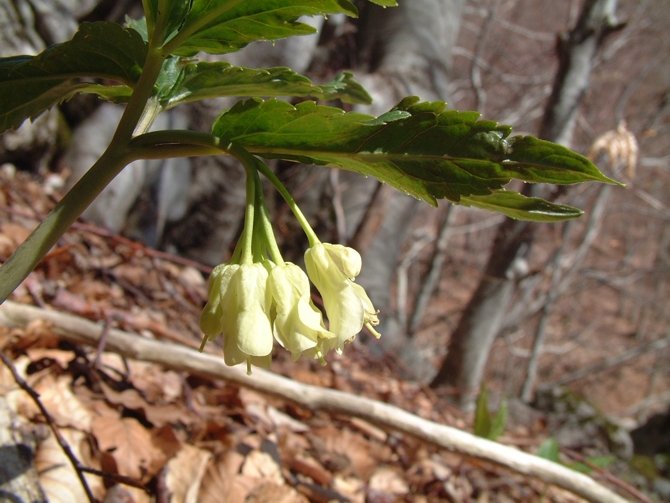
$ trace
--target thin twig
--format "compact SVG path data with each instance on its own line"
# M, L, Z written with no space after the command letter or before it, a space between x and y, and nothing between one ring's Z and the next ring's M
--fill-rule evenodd
M110 480L114 482L138 488L143 490L148 493L150 493L149 489L146 486L127 476L112 473L85 466L79 466L80 470L83 472L90 473L99 477Z
M553 269L547 296L546 302L542 309L542 314L538 323L536 331L531 355L528 364L526 378L523 387L521 397L524 402L529 403L533 396L537 374L537 369L540 356L543 351L544 341L546 337L546 326L553 307L554 302L560 297L556 288L561 278L561 273L560 262L573 225L572 222L567 222L564 227L563 236L560 244L554 255L551 265Z
M481 71L479 63L485 46L485 41L488 35L490 28L495 16L500 0L494 0L490 6L483 26L480 31L477 46L474 55L470 74L472 86L475 92L475 109L484 114L486 98L486 93L483 88L482 83Z
M83 473L82 466L72 451L69 445L55 425L50 415L45 407L42 403L37 392L20 376L11 359L5 355L3 351L0 351L0 358L9 369L19 387L25 391L30 396L41 412L47 424L50 428L62 449L72 465L81 483L90 503L97 503L86 480Z
M606 479L611 483L623 489L644 503L652 503L654 502L645 495L624 481L615 477L607 471L591 462L576 451L565 449L564 451L568 456L585 465L595 471Z
M446 209L443 222L440 228L436 242L434 253L432 257L430 270L422 282L422 287L417 297L413 311L410 319L409 328L409 333L412 337L422 321L423 315L434 292L441 276L442 270L447 254L447 246L450 236L455 213L454 209L455 205L449 204Z

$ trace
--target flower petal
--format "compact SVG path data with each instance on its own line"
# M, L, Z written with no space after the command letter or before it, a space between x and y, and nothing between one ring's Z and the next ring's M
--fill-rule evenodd
M348 279L353 279L359 275L362 267L362 259L359 252L352 248L344 246L340 244L335 244L323 243L323 246L332 260Z
M316 346L319 340L334 338L334 334L325 329L321 312L311 303L309 281L305 273L298 266L289 263L275 267L270 274L269 284L275 304L276 316L274 321L275 337L281 345L290 351L296 360L301 353Z
M352 282L333 259L333 256L321 242L306 251L305 256L305 262L308 274L310 278L323 297L325 309L329 320L329 330L337 336L336 348L341 350L345 342L358 333L363 327L365 316L365 310L362 302L353 286ZM338 250L337 245L331 245L331 250Z
M240 363L251 357L266 357L272 352L273 344L273 335L268 313L266 290L268 273L262 264L258 263L250 265L240 265L231 276L224 290L222 281L221 299L222 317L221 317L224 339L224 357L227 365L234 365Z

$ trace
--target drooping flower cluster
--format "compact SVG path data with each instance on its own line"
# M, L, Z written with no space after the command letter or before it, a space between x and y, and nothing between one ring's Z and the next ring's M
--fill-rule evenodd
M325 365L325 355L331 350L341 353L345 344L351 341L365 326L376 338L381 335L373 328L379 323L377 313L364 289L353 281L360 272L362 263L360 254L352 248L320 242L293 201L280 183L259 160L241 154L240 158L247 169L248 182L247 187L247 215L243 235L230 263L219 265L213 271L209 280L209 299L201 315L200 326L205 336L202 344L223 334L223 348L225 364L232 365L246 362L249 373L252 365L269 367L275 340L292 354L294 361L301 356L318 359ZM285 197L308 235L311 245L305 254L306 273L297 265L283 261L277 247L267 215L256 167L262 170ZM311 300L310 279L321 295L329 324L327 328L322 313ZM266 255L269 249L273 260Z
M235 365L243 362L264 367L269 367L274 340L291 352L294 361L302 355L318 359L325 365L324 357L331 349L341 353L345 344L358 334L365 325L375 336L380 337L374 328L379 323L376 312L365 290L353 280L360 271L361 257L355 250L339 245L318 243L304 253L308 274L293 263L275 264L268 260L250 264L222 264L213 271L209 281L209 300L202 313L200 323L203 332L211 341L223 332L224 342L224 359L227 365ZM308 275L322 296L329 324L327 329L321 312L312 302Z

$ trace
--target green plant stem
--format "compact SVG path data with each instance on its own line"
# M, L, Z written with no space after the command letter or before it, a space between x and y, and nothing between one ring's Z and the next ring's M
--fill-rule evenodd
M243 233L240 241L242 244L240 263L246 265L251 265L253 262L253 238L255 221L254 217L256 202L255 195L256 185L252 170L248 169L245 164L246 172L246 202L245 221Z
M265 237L266 244L270 251L272 258L277 265L283 265L284 261L275 237L268 208L263 195L261 180L257 169L254 169L255 178L257 189L257 211L259 211L258 217L260 226ZM256 159L256 165L263 162L257 159Z
M276 264L285 264L275 238L268 209L262 191L262 186L259 174L259 170L266 170L271 172L267 166L259 159L252 155L245 149L233 143L229 147L228 152L239 160L244 166L248 177L253 175L256 186L256 196L258 216L259 229L264 235L267 248L269 248L272 257Z
M148 38L151 40L153 37L155 25L154 24L153 14L150 7L150 0L142 0L143 9L147 25L147 30Z
M222 146L219 138L210 133L190 131L186 130L159 130L144 133L133 138L129 143L130 148L135 149L146 148L148 153L152 149L169 146L178 146L201 147L211 149L213 154L224 154L228 153L228 149ZM205 153L199 155L208 155Z
M258 169L272 184L284 199L300 224L307 237L311 247L319 243L320 241L308 221L291 195L282 183L272 171L263 163L259 161Z
M0 268L0 303L4 302L36 266L89 205L127 164L138 159L137 155L141 150L135 151L127 147L146 109L163 62L160 51L150 49L142 74L127 105L110 145L99 159L79 181L65 196ZM148 122L141 127L146 128L151 124Z

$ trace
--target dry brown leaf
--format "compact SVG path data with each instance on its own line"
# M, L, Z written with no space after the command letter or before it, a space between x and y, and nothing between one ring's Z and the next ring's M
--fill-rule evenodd
M122 279L137 287L141 287L156 290L160 289L160 284L154 271L149 271L144 267L140 265L129 264L121 264L113 268L112 271L115 277Z
M123 485L118 484L113 486L108 490L102 503L136 503L130 491Z
M155 446L150 433L135 418L122 418L118 419L106 416L100 416L93 420L92 431L98 443L100 450L110 452L116 461L120 474L128 476L139 481L149 480L167 460L165 454Z
M272 406L268 406L266 411L267 417L271 420L275 427L275 429L285 429L297 433L303 433L310 430L310 427L301 421L297 420Z
M62 369L66 369L71 361L75 360L75 355L73 351L66 351L58 349L44 348L33 347L27 349L26 353L33 363L42 359L47 359L54 360Z
M270 482L264 482L253 489L245 499L245 503L265 503L269 502L278 503L309 503L308 499L291 487L284 485L280 485Z
M375 426L368 422L356 417L352 417L349 421L352 425L368 436L377 440L381 442L386 442L388 437L387 433L383 430Z
M355 477L349 477L335 476L333 480L332 489L338 493L343 495L352 503L365 503L365 485L363 481Z
M35 457L35 465L39 475L39 481L50 503L69 503L89 500L72 465L53 435L51 433L45 440L39 444ZM60 432L79 461L83 458L81 447L83 443L87 442L85 433L63 427ZM96 498L101 499L104 495L104 488L101 481L98 477L85 475L85 477L90 488Z
M173 459L169 461L166 467L166 484L171 496L170 503L197 503L197 499L201 484L208 462L212 456L210 452L195 447L190 445L184 445Z
M19 396L27 394L19 388L11 371L6 365L0 363L0 394L4 395L7 400L8 404L14 411L18 413L19 407L19 401L21 401L25 398ZM14 367L19 375L25 379L27 366L31 363L30 359L25 355L21 355L14 360L13 363Z
M55 376L51 373L40 376L37 382L32 385L33 389L39 394L42 402L55 424L62 427L71 427L83 431L90 432L94 416L90 409L73 393L71 387L72 377L68 375ZM23 415L30 418L40 417L41 413L32 400L26 400L20 405L20 410Z
M177 437L173 428L169 425L165 425L157 429L155 428L151 430L151 434L153 445L163 453L165 457L165 461L163 461L150 472L156 473L164 466L165 462L175 456L182 447L182 444Z
M409 488L402 475L392 468L387 466L377 468L371 476L368 484L369 488L393 495L404 495L409 493Z
M124 376L128 371L123 357L122 357L116 353L108 352L104 352L100 354L98 365L105 370L112 370L116 374L120 376Z
M276 483L281 485L285 482L281 471L281 467L270 454L259 450L252 450L247 456L242 467L241 472L245 476L257 478Z
M16 242L8 236L4 234L0 234L0 257L7 258L15 251L18 246Z
M136 389L127 389L120 392L115 391L109 386L103 382L100 382L100 386L107 401L115 405L120 405L132 410L139 410L148 407L149 405Z
M167 424L181 423L188 426L196 421L196 416L183 406L174 404L173 405L151 406L144 409L145 416L149 422L158 427L161 427Z
M244 456L233 450L229 450L218 456L214 462L209 465L203 478L198 496L198 503L244 503L246 497L253 487L253 483L248 478L239 475L239 470L244 460Z
M328 471L315 459L299 453L293 457L285 461L286 465L294 472L300 473L309 477L318 485L326 487L330 487L334 476Z
M19 340L13 345L13 349L17 351L31 347L56 347L60 340L57 334L53 332L51 323L43 320L34 320L27 325L20 340ZM31 273L33 276L35 273Z
M375 442L368 441L359 434L353 432L347 428L339 429L332 424L323 428L312 431L324 442L323 446L328 452L343 456L352 464L356 474L364 480L367 480L372 472L378 465L380 461L389 459L390 455L390 449L385 445L381 445ZM325 466L329 466L325 459L319 459ZM328 457L327 453L319 453L319 455ZM342 466L338 466L340 470L345 468Z
M94 280L86 279L74 284L70 287L70 291L74 294L89 300L107 300L113 297L113 287L110 285L99 280Z
M164 400L169 401L175 400L181 397L183 393L183 387L181 375L173 371L166 371L154 364L132 360L127 361L130 372L130 381L136 389L141 390L143 395L149 403L158 403Z
M31 231L22 225L10 222L6 222L8 223L3 223L0 227L0 232L5 236L13 241L16 246L24 242L26 238L30 235Z

